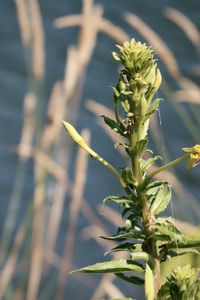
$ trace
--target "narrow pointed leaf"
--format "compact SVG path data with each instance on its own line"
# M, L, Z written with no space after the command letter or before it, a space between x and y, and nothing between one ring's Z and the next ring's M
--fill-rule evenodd
M116 61L120 61L121 60L119 56L116 52L112 52L113 57Z
M107 196L105 199L104 197L103 203L107 202L108 201L114 202L118 204L131 204L133 201L128 198L129 197L123 196L114 196L111 195Z
M134 251L135 249L135 245L132 243L127 243L129 242L125 243L115 247L109 251L105 252L104 256L105 255L115 252L126 251Z
M131 260L119 259L120 260L115 260L107 261L99 263L85 267L72 271L71 273L79 272L84 273L111 273L126 272L130 271L137 272L142 272L144 271L144 267L140 264Z
M118 97L120 96L120 92L118 91L116 87L111 86L111 88L112 88L114 92L114 97L115 95L114 100L117 101L118 101Z
M113 240L122 241L128 239L143 239L144 237L142 233L140 232L135 232L137 233L131 232L129 233L121 234L109 237L103 236L100 237L107 240Z
M102 115L103 118L105 123L112 129L114 130L121 135L124 136L124 133L125 129L115 121L111 119L110 118L105 116L106 115Z
M145 275L145 290L146 300L154 300L154 278L153 273L151 269L148 264L146 264Z

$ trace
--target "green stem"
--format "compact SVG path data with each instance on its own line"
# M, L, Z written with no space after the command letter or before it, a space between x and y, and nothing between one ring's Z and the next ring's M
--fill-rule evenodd
M187 154L185 155L184 155L164 165L158 168L154 171L148 176L148 180L149 180L157 174L172 167L176 165L180 162L184 160L188 157L188 154Z
M152 264L152 268L154 275L154 282L155 300L157 299L157 295L160 287L160 261L158 256L157 249L155 241L149 237L153 234L152 229L150 225L155 216L150 213L147 203L146 193L143 190L144 181L142 177L142 175L140 163L140 155L134 153L134 151L133 151L132 158L132 171L135 178L136 178L137 186L135 187L137 191L138 198L141 204L143 223L144 228L146 237L146 242L149 244L147 245L148 251L147 249L148 254L152 257L152 261L155 262ZM137 122L135 125L135 130L133 134L131 135L130 140L130 148L133 150L136 142L140 140L143 128L142 123L142 118L138 118Z
M93 156L92 154L93 158L94 158L100 162L112 172L118 179L123 188L125 189L127 188L127 184L126 183L123 179L118 171L109 163L104 159L98 155L98 154L94 152Z
M124 189L130 194L126 183L123 179L118 171L108 162L100 156L86 144L82 137L70 123L63 121L63 124L65 128L75 143L85 150L94 158L100 162L112 172L118 179L123 188Z

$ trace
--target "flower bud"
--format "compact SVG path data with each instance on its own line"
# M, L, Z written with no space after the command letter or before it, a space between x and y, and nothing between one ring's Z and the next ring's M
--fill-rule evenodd
M158 90L160 86L162 81L162 77L161 73L159 69L157 69L157 71L156 76L154 81L153 86L156 91Z
M154 81L155 81L156 71L157 64L154 64L148 71L147 75L145 76L145 80L147 84L149 84L153 85Z
M85 142L78 132L76 130L70 123L63 121L63 124L65 128L74 142L79 145L79 146L85 150L91 155L96 158L97 157L97 153L92 150Z
M126 90L126 83L121 79L118 84L120 92L122 92Z

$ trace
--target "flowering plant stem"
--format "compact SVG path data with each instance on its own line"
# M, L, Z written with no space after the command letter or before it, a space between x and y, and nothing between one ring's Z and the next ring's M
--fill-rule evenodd
M167 258L184 254L178 248L187 248L187 253L197 244L192 241L188 241L183 234L176 227L172 218L156 217L167 208L171 198L171 186L165 181L154 180L155 175L174 166L186 159L188 167L193 167L199 164L200 156L200 144L190 148L183 148L186 154L164 165L149 174L149 169L160 156L146 157L146 152L153 153L148 148L148 130L151 117L157 111L160 99L153 99L160 86L162 78L154 57L153 50L145 44L132 40L118 47L119 53L113 53L113 57L121 63L122 67L117 84L113 88L114 112L115 116L114 120L104 116L103 117L106 124L124 138L125 142L120 144L128 154L130 161L129 165L120 172L88 146L70 123L62 122L73 140L81 147L110 170L118 179L125 193L123 196L110 195L104 200L114 202L122 207L122 216L124 220L124 227L118 228L117 234L110 237L102 237L105 239L118 241L120 245L110 250L109 254L118 251L130 253L130 259L113 259L78 269L72 272L97 273L113 273L118 277L133 284L144 286L146 300L188 299L186 298L178 298L179 292L179 287L173 290L175 280L180 272L175 272L172 277L172 284L168 279L168 285L161 286L161 265ZM177 281L177 286L180 282L180 277ZM197 279L194 284L199 285ZM195 273L191 269L191 274ZM181 278L184 283L185 278Z
M187 159L188 158L188 154L184 155L180 157L176 158L178 159L173 160L166 164L156 169L156 170L149 174L148 178L146 179L150 180L156 175L161 172L165 170L169 169L180 163L182 161Z

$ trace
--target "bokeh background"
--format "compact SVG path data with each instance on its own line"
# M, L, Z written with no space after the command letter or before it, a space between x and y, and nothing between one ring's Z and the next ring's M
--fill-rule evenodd
M157 96L163 99L158 114L152 121L150 131L150 147L166 161L173 159L182 154L181 148L191 146L200 141L200 90L199 86L200 68L199 58L200 52L200 2L196 0L164 0L156 1L134 0L97 0L57 0L2 0L0 4L0 76L1 90L0 113L0 148L1 160L0 177L1 199L0 222L0 299L56 300L69 299L92 300L109 299L125 295L138 299L144 299L143 290L126 284L110 276L69 275L69 270L105 259L104 252L113 247L113 243L102 240L98 236L115 233L118 225L122 224L119 207L102 205L102 200L108 195L122 193L119 185L110 173L71 142L61 124L61 120L67 120L76 126L93 149L118 168L126 166L126 156L113 146L117 141L116 135L104 126L101 115L110 115L112 107L112 86L116 84L119 69L111 54L116 45L132 37L151 45L156 53L163 78L162 87ZM167 214L175 217L180 227L191 234L197 235L200 211L199 184L200 170L197 168L189 172L183 163L171 172L162 173L162 177L174 185L173 200ZM197 262L193 256L193 265Z

